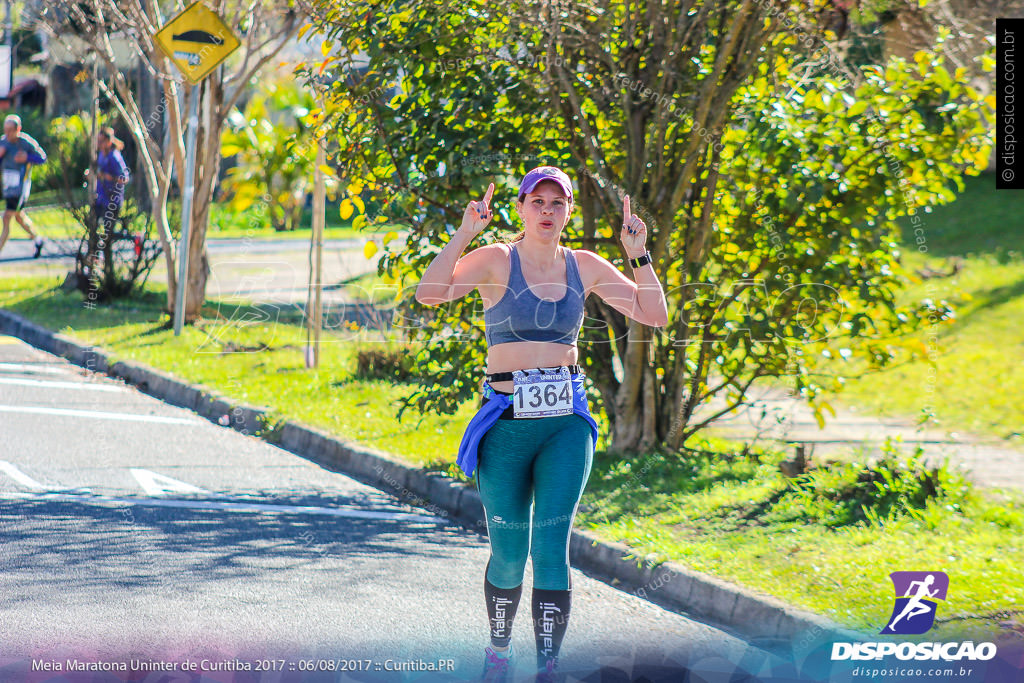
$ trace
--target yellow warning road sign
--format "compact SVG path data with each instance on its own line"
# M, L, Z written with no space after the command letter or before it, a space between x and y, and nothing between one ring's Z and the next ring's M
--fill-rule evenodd
M240 41L217 14L197 0L165 25L154 35L154 40L192 84L197 84L240 45Z

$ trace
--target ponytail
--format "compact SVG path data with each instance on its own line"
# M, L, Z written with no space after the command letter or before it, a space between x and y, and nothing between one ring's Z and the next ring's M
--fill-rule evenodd
M100 129L99 133L104 137L111 142L114 149L121 151L124 149L124 142L116 137L113 127L109 126L105 126Z

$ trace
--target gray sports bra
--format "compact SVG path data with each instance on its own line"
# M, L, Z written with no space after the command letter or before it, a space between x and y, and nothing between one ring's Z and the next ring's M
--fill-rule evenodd
M498 344L521 341L541 341L572 345L576 343L583 320L583 309L584 289L573 250L563 247L566 265L566 293L560 301L544 301L532 293L523 276L515 242L511 250L510 276L504 294L497 304L484 311L485 335L488 347Z

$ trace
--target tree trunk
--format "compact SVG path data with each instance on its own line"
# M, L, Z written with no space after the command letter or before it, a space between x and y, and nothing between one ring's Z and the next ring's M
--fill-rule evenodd
M189 257L189 273L186 292L185 313L185 322L191 323L198 319L200 312L205 301L205 292L209 270L209 262L203 241L190 238Z
M202 84L200 126L197 137L196 164L196 178L194 182L191 229L189 239L189 269L185 308L185 322L194 322L198 317L204 303L207 280L210 270L205 244L209 221L210 205L213 198L220 166L220 143L224 118L213 116L213 112L219 111L224 101L224 91L219 79L209 79Z
M205 300L206 285L210 269L206 246L206 233L208 228L212 187L205 176L200 176L200 181L196 183L193 199L189 249L188 277L185 304L185 321L190 324L198 318Z
M173 310L177 287L177 276L175 252L173 243L169 238L170 230L167 212L167 201L170 188L170 174L168 173L157 194L152 203L152 215L161 244L167 274L166 309L169 313Z
M659 398L656 383L657 379L651 361L650 353L652 337L651 328L631 320L625 353L622 357L624 380L618 387L614 397L615 410L612 422L610 452L635 451L650 448L658 442L657 402Z
M196 139L200 141L197 152L196 168L198 181L194 186L189 241L188 270L185 297L185 305L184 319L186 323L192 323L197 319L204 303L209 266L205 245L206 232L209 215L209 196L201 190L206 184L204 174L206 170L201 162L205 160L198 151L203 149L204 126L200 126L200 134Z

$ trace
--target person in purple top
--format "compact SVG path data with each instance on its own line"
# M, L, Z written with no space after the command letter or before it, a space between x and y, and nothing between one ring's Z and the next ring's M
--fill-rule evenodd
M13 216L35 242L35 258L39 258L43 245L43 238L34 231L32 223L22 210L30 192L31 184L31 165L45 163L47 156L36 140L21 130L21 119L16 115L8 115L4 121L4 135L0 140L0 175L5 205L2 232L0 232L0 251L9 237L11 220Z
M96 136L98 145L96 195L94 205L97 217L101 220L108 234L112 232L119 216L123 202L125 185L130 178L130 173L121 153L124 143L116 137L112 127L103 127Z

